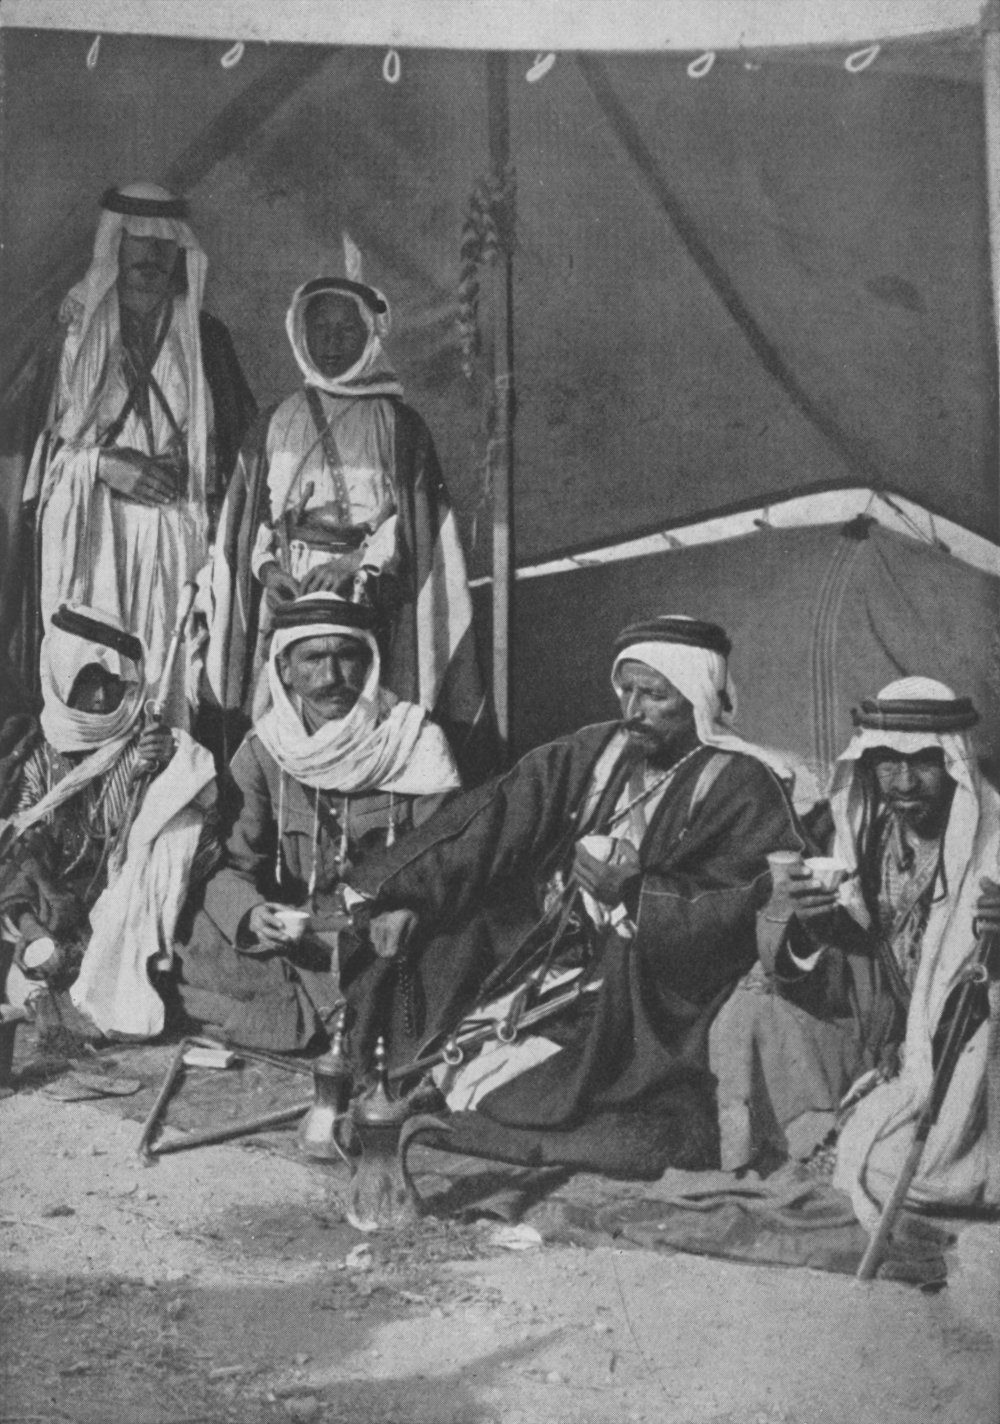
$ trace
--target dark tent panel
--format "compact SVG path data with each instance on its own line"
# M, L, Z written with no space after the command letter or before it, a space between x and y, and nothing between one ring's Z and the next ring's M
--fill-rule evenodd
M738 695L737 728L745 737L794 753L820 785L851 733L850 709L894 679L913 674L933 677L972 697L982 717L974 734L980 755L1000 768L1000 578L981 573L938 549L860 520L847 526L764 530L749 536L576 571L522 580L516 588L512 682L514 736L521 751L574 727L615 716L618 708L608 683L615 635L631 619L664 611L720 621L733 639L731 669Z
M996 359L991 327L979 48L973 40L891 44L863 74L846 73L842 54L721 54L703 80L688 78L686 55L560 57L542 81L525 82L532 55L509 58L511 148L517 183L517 246L514 256L516 420L515 527L519 563L804 488L857 483L896 490L993 538L997 528ZM467 535L478 525L473 571L488 571L488 506L483 477L489 382L485 366L471 385L462 372L456 318L462 224L474 184L490 172L485 55L403 50L398 84L383 81L384 50L250 44L237 67L223 70L217 42L105 35L95 69L85 65L90 35L3 31L4 124L5 380L87 260L99 193L109 183L142 176L187 190L210 262L209 305L228 323L260 401L277 400L298 379L282 331L288 296L301 280L342 266L343 230L363 249L366 279L385 289L396 312L391 348L410 398L432 426ZM481 320L490 316L485 275Z

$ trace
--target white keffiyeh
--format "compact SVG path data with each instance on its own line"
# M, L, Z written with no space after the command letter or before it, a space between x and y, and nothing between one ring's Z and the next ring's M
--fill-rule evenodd
M275 631L265 674L269 705L254 725L259 739L285 773L307 786L347 794L376 790L413 795L433 795L457 788L461 782L442 730L428 720L422 708L397 699L380 685L380 656L375 638L347 619L342 622L311 623ZM300 711L282 682L277 663L278 655L297 641L330 635L352 638L368 647L372 658L361 693L347 716L325 722L313 733L305 725ZM307 594L296 603L306 605L312 601L333 602L327 593Z

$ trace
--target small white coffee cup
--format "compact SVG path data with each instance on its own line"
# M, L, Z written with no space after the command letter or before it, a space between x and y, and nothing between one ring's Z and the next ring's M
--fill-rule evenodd
M581 838L578 843L581 848L595 859L605 863L611 860L619 843L611 836L596 834L588 834Z
M847 869L841 862L831 857L810 857L803 862L809 870L812 878L823 890L834 891L846 877Z
M40 977L56 971L61 965L63 956L59 948L50 936L38 938L25 945L22 955L23 966L26 971L32 971Z
M297 942L301 940L306 930L310 918L309 911L287 907L281 907L274 911L275 917L281 925L288 939L293 942Z
M777 851L767 855L767 860L772 878L772 885L775 891L781 890L789 884L791 880L790 872L796 869L801 869L803 862L800 852L795 851Z

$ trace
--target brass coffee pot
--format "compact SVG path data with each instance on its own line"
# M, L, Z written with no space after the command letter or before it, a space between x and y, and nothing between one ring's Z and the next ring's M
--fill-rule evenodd
M344 1013L338 1016L330 1051L313 1063L314 1102L299 1126L298 1139L300 1150L309 1157L323 1161L350 1160L340 1143L339 1134L347 1120L353 1080L349 1064L343 1050L344 1030Z
M413 1114L406 1098L391 1100L388 1090L385 1042L380 1036L375 1049L375 1082L372 1088L355 1101L350 1116L354 1139L360 1150L351 1160L352 1176L349 1188L346 1216L351 1225L364 1232L399 1228L419 1220L421 1204L408 1170L406 1156L410 1144L419 1133L432 1129L449 1132L449 1124L430 1114Z

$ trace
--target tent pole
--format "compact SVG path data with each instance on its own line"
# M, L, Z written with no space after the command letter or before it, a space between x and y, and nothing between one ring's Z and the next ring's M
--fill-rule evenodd
M1000 29L990 29L985 32L983 39L983 84L986 151L986 171L995 335L998 353L1000 350Z
M507 205L503 204L498 223L499 248L492 269L493 395L495 421L489 455L493 521L492 688L495 720L502 766L507 764L510 742L510 644L513 573L513 429L514 407L513 287L512 236ZM510 162L510 114L506 54L497 52L487 55L488 130L492 175L498 185L504 181Z

